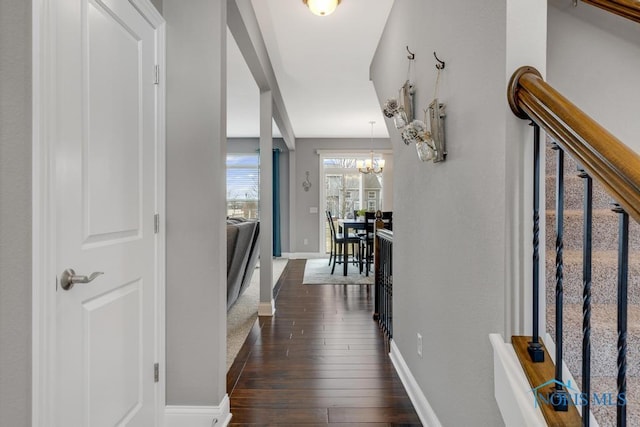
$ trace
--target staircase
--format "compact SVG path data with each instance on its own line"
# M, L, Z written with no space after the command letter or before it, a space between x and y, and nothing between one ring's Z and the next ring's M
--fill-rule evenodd
M611 211L611 199L598 183L593 181L593 245L591 343L591 393L612 393L613 407L592 402L591 409L601 427L616 426L616 408L615 404L617 369L617 273L618 215ZM563 318L564 360L577 382L581 387L582 335L582 299L583 181L578 175L576 162L565 155L564 270L564 299ZM640 426L640 225L630 218L629 248L628 321L627 379L627 420L629 426ZM556 153L547 143L546 154L546 328L552 338L555 334L555 196Z

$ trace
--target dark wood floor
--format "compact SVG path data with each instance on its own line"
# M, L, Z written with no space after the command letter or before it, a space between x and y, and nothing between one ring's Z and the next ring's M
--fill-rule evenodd
M335 426L376 425L422 425L388 357L388 348L376 324L372 319L373 288L366 285L301 285L306 260L291 260L280 281L280 288L276 300L276 315L272 318L259 318L227 375L227 389L231 399L232 425L331 425Z

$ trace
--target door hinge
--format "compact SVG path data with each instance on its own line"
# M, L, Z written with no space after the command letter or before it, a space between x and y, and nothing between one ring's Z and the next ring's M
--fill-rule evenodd
M154 232L155 234L159 233L160 229L160 218L158 213L157 212L154 216Z
M159 363L155 363L154 366L154 382L159 382Z
M154 83L155 85L159 85L160 81L160 74L159 65L155 65L154 70Z

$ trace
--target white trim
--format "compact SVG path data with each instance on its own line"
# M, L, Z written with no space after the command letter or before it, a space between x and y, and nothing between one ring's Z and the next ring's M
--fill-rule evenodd
M421 389L401 354L395 342L391 339L391 346L390 357L397 372L423 425L429 427L443 427L438 419L436 414Z
M270 317L274 315L276 310L275 307L275 302L272 298L270 302L260 302L258 308L258 316L268 316Z
M494 352L494 392L497 403L506 426L541 427L547 425L540 409L535 407L531 387L519 362L512 345L505 342L500 334L490 334L489 336Z
M51 230L56 221L53 196L54 186L49 142L55 133L54 110L52 106L55 76L53 58L55 58L54 15L51 2L47 0L32 0L32 178L32 422L33 426L43 427L53 425L53 407L51 398L53 394L55 367L53 355L55 355L55 270L53 263L53 238Z
M317 149L315 154L322 155L335 154L341 156L346 156L350 155L357 156L362 156L364 152L364 154L368 157L372 149L376 155L377 153L384 154L393 154L393 149L378 149L376 148L371 148L364 148L355 150L353 149Z
M32 426L46 427L55 425L54 395L56 386L56 293L55 236L56 218L55 159L53 143L56 133L55 83L56 79L56 12L57 2L50 0L32 0L32 321ZM157 348L156 359L161 367L160 381L156 386L156 422L162 425L165 400L164 361L165 347L165 259L164 224L156 244L157 280L156 318ZM158 146L156 188L157 211L163 219L165 215L165 94L164 73L161 73L161 85L157 93L157 142ZM156 31L157 62L164 70L165 60L165 21L149 0L128 0Z
M166 107L166 24L164 19L149 0L130 0L134 5L156 30L156 63L160 69L159 83L156 87L156 187L156 204L155 211L160 215L159 230L156 236L156 300L155 304L156 314L155 334L156 342L156 361L159 365L159 380L155 388L155 400L156 408L155 421L157 426L163 426L165 420L163 410L166 404L166 263Z
M132 4L154 29L158 29L165 24L165 20L163 17L150 0L127 0Z
M183 406L167 405L165 408L165 427L219 427L226 426L230 423L232 416L230 412L230 403L228 395L225 395L219 406Z
M326 206L326 195L325 182L324 165L323 163L326 153L319 153L318 162L318 184L319 188L318 197L319 195L318 204L318 237L319 237L317 250L319 254L325 251L326 246L325 242L326 236L325 237ZM324 215L321 211L325 211Z
M306 259L325 258L329 259L328 258L327 254L322 253L318 252L297 252L295 253L283 253L282 256L283 258L294 259Z

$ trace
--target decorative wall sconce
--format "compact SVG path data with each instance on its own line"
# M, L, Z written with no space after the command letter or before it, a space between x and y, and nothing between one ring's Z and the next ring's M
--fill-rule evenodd
M308 171L305 172L306 178L304 182L303 180L302 186L305 192L308 192L312 185L309 178L310 172Z

